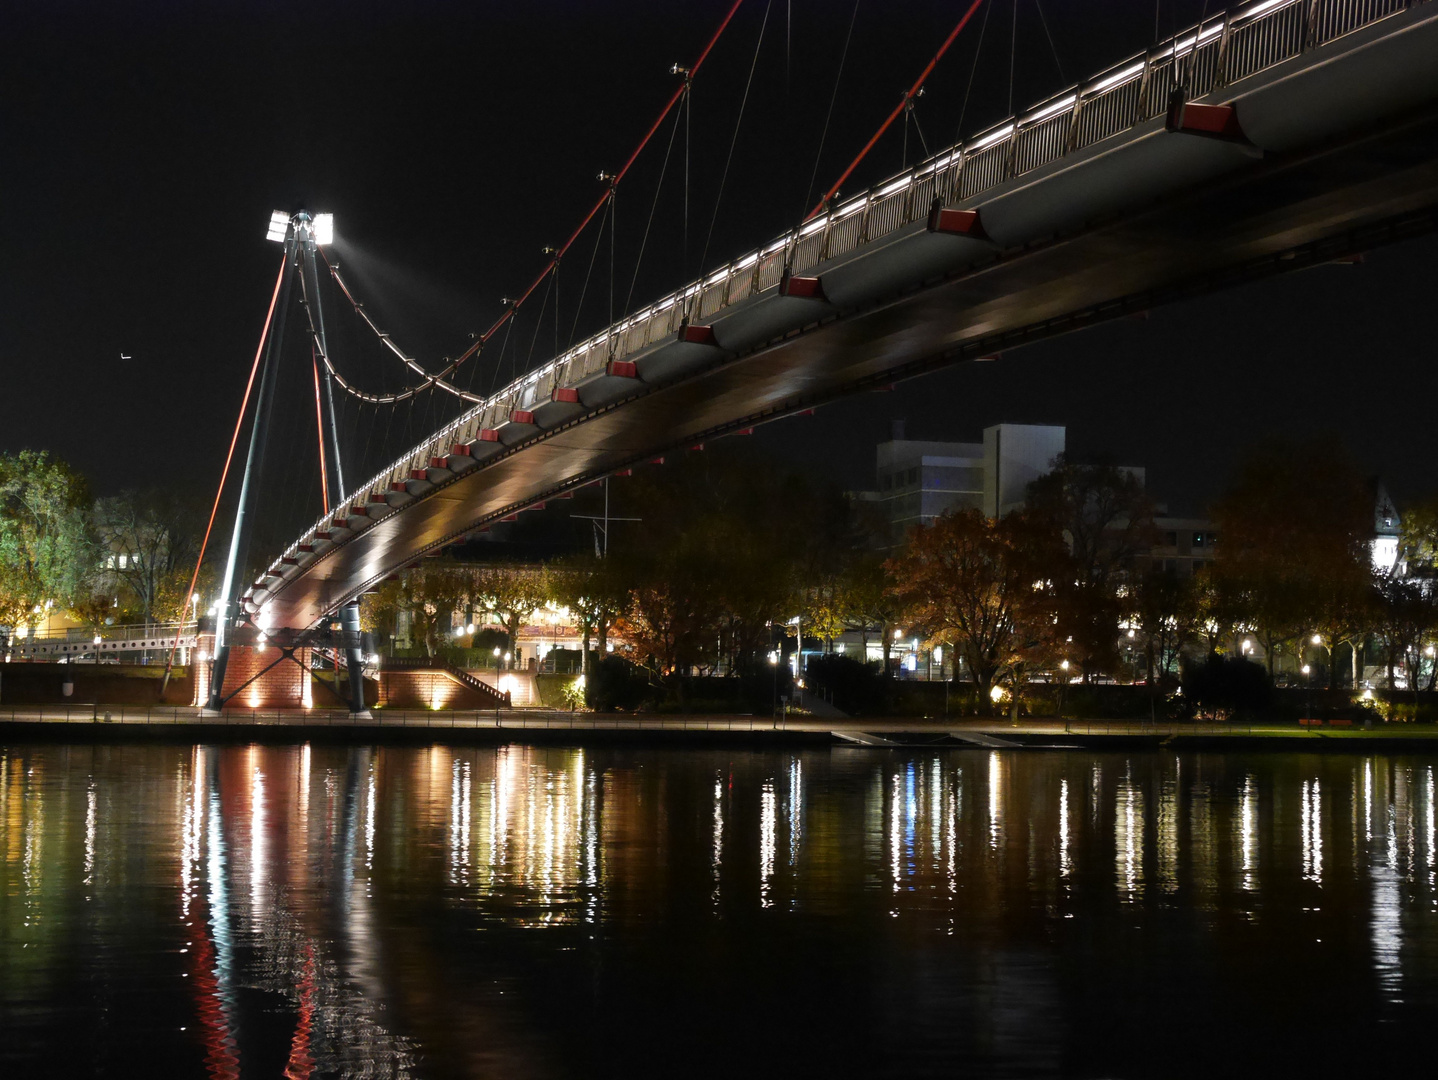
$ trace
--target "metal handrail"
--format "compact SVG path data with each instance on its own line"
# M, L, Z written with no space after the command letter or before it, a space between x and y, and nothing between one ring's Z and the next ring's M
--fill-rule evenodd
M474 441L481 429L497 427L525 400L539 400L538 388L574 384L601 370L608 361L625 357L673 334L686 317L705 319L778 283L783 269L805 270L883 237L927 215L928 202L914 196L916 190L927 190L947 202L970 200L1010 180L1128 130L1164 112L1172 88L1182 85L1190 98L1202 96L1428 0L1258 0L1208 18L1001 123L943 151L777 238L632 314L517 379L466 412L350 493L340 503L386 490L435 458L449 455L451 444ZM281 558L292 557L314 533L324 531L333 514L326 514L289 546ZM280 559L270 568L284 576Z

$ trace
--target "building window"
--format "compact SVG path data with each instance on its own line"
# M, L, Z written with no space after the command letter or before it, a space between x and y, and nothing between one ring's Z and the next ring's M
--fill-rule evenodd
M890 490L892 486L892 474L885 474L882 479L882 486L883 490Z
M1165 535L1165 544L1169 547L1177 547L1177 533L1174 531L1168 531Z
M908 469L908 483L912 484L917 482L918 478L918 471L917 467Z
M1192 548L1202 548L1205 543L1205 537L1203 533L1199 532L1194 532L1192 539Z

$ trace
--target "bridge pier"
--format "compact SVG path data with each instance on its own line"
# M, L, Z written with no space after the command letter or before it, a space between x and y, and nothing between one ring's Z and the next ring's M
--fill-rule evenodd
M364 660L358 602L353 602L344 606L340 612L342 635L344 641L350 689L350 711L353 718L369 718L371 715L365 704L363 677Z

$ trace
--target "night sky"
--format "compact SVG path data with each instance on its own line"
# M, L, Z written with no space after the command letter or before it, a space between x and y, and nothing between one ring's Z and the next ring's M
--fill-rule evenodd
M609 2L193 3L95 4L59 0L5 4L0 215L0 451L43 446L79 466L101 494L154 483L213 490L280 258L263 233L271 209L335 212L335 257L380 324L430 367L462 349L543 266L542 246L562 241L601 192L595 174L620 165L676 84L669 65L693 60L728 5L722 0ZM1427 327L1438 284L1438 239L1373 251L1360 266L1322 267L1013 351L998 363L957 368L762 428L754 444L851 487L869 484L875 444L903 417L911 437L976 440L983 425L1006 420L1067 424L1073 452L1147 466L1152 493L1176 509L1197 510L1218 491L1241 448L1266 432L1332 432L1403 501L1433 492L1435 350ZM634 308L691 278L702 264L711 267L764 243L801 217L898 100L966 6L950 0L861 0L822 158L815 158L853 6L846 0L748 0L695 83L686 244L681 127L657 202L654 194L671 128L664 127L619 193L614 306ZM916 113L924 142L934 151L1113 63L1196 19L1204 4L1046 2L993 0L938 68ZM609 303L608 240L600 247L582 311L575 308L594 241L587 233L560 273L560 343L601 326ZM346 413L353 474L398 453L449 407L424 405L385 421ZM481 391L550 356L555 334L552 306L540 326L529 314L460 381ZM313 456L313 401L300 323L292 320L277 453ZM395 387L408 381L327 293L336 362L367 388ZM851 193L900 169L904 131L896 126L845 188ZM754 77L716 217L717 194L751 63ZM654 220L637 277L635 261L650 211ZM907 160L922 157L920 135L910 128Z

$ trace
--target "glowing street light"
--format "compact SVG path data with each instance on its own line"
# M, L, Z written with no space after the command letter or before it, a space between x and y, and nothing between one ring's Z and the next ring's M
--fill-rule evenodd
M273 242L284 243L288 237L291 224L295 226L297 239L301 239L301 230L307 231L309 239L316 245L323 246L332 244L334 236L334 215L330 213L322 213L311 216L302 212L292 215L284 211L276 210L272 214L268 224L266 239Z

